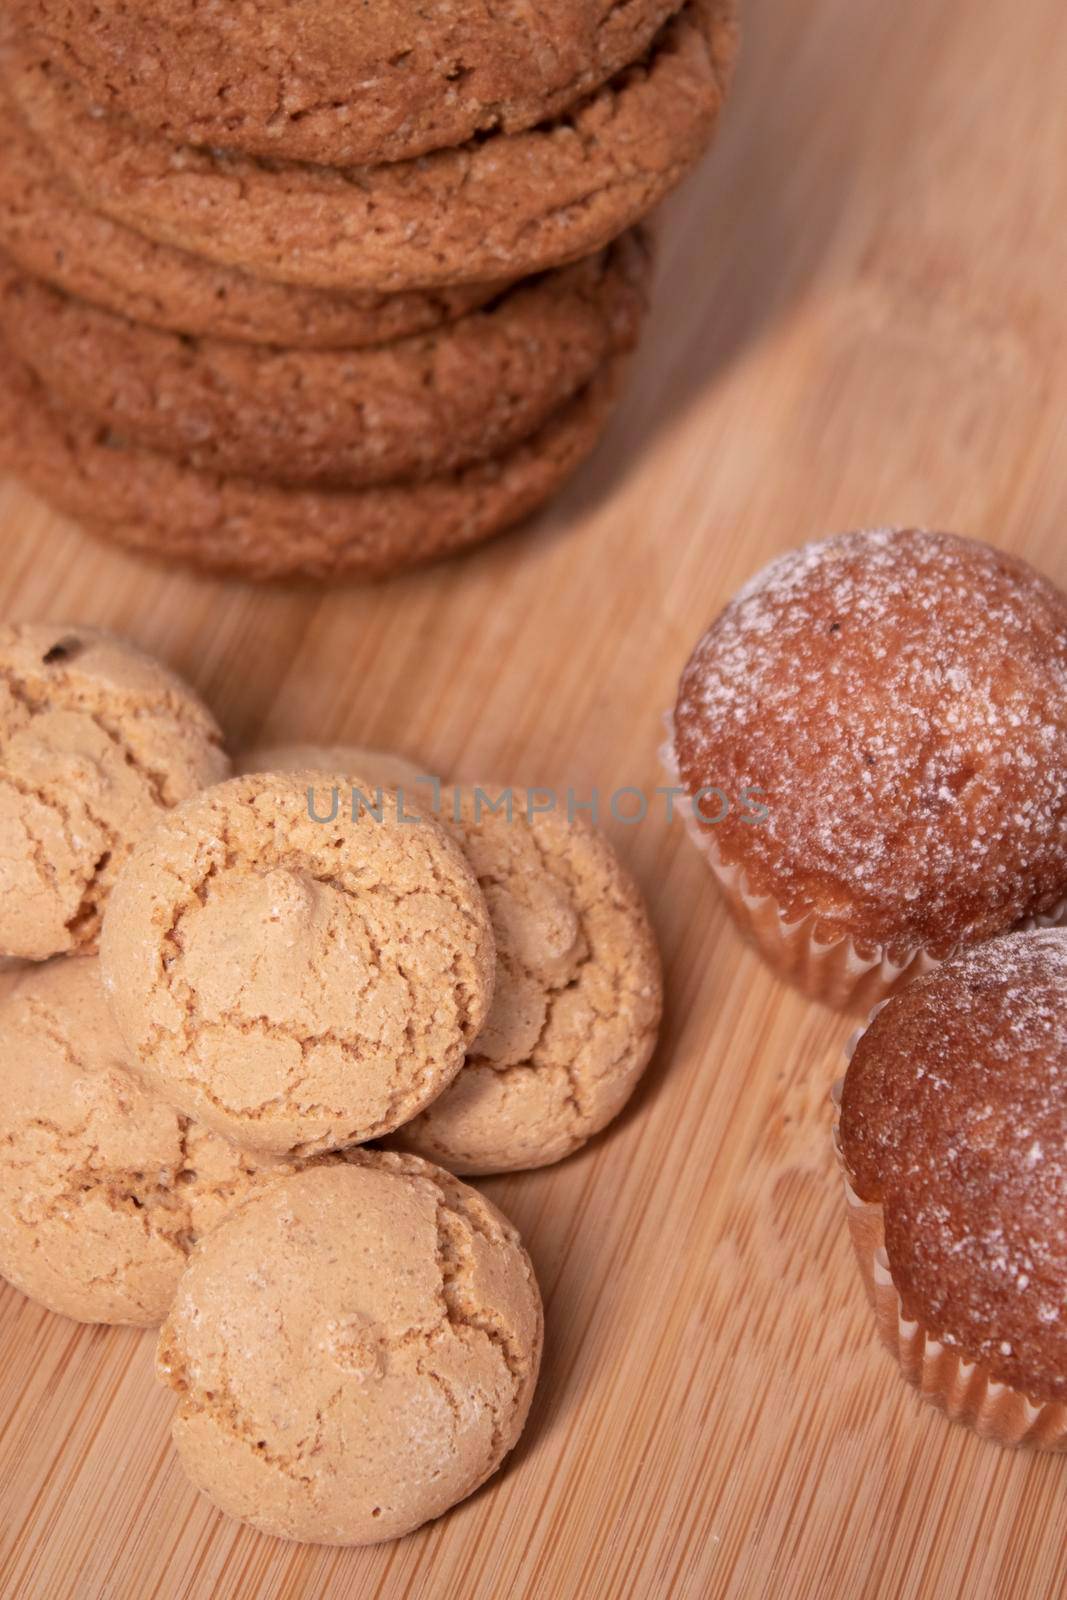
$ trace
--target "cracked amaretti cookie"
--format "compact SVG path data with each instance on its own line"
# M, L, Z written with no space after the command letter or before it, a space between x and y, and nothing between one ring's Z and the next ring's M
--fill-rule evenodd
M200 146L182 145L101 112L60 70L48 42L4 41L2 74L22 115L86 204L164 243L261 277L319 288L402 291L525 276L593 254L650 211L692 168L711 142L728 90L738 42L734 0L691 0L663 26L646 55L555 120L521 133L499 133L414 160L366 167L336 167L264 160Z
M516 793L511 811L487 809L493 791L464 788L448 791L443 821L460 841L486 895L499 953L492 1009L456 1081L422 1113L398 1132L393 1141L460 1173L483 1174L543 1166L571 1154L617 1115L633 1090L654 1049L663 999L658 953L641 897L606 839L582 818L572 822L558 812L527 812L525 794Z
M535 1386L542 1343L541 1305L532 1266L515 1230L486 1199L444 1172L413 1157L358 1151L333 1164L277 1180L230 1214L193 1253L158 1343L158 1374L178 1395L173 1438L188 1476L223 1510L277 1536L328 1544L367 1544L403 1536L467 1496L496 1470L521 1433Z
M0 955L34 959L95 947L105 900L134 843L172 806L227 775L229 768L215 721L192 691L167 669L126 642L88 627L33 623L0 626Z
M127 1073L126 1053L105 1002L96 958L75 955L26 970L0 1004L0 1272L27 1295L52 1310L81 1321L155 1326L165 1317L190 1249L259 1178L292 1170L292 1164L252 1157L181 1115Z
M696 647L682 677L674 717L673 759L694 809L690 820L736 919L780 972L817 999L862 1013L899 983L962 947L1037 920L1056 921L1067 907L1067 595L1025 563L982 542L934 531L890 529L846 534L788 552L755 577L724 610Z
M489 1012L495 968L493 936L485 900L457 844L431 820L407 826L386 802L378 815L350 802L349 792L330 772L244 776L204 792L172 813L134 853L114 889L100 944L105 987L128 1048L145 1080L187 1113L251 1149L303 1154L341 1147L386 1134L415 1115L450 1083Z
M1047 929L997 938L948 962L885 1002L855 1045L841 1095L837 1144L847 1180L850 1230L883 1341L925 1398L1000 1443L1067 1449L1067 1231L1067 930Z

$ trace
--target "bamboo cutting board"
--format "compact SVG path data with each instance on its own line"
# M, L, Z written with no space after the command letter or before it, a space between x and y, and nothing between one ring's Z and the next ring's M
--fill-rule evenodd
M669 211L655 314L611 438L563 499L533 527L463 560L368 591L261 591L159 571L97 546L11 485L0 488L0 617L92 621L122 630L184 671L214 706L235 747L259 739L380 742L457 777L601 788L656 785L660 719L695 636L748 574L787 545L847 527L910 521L974 533L1021 553L1067 584L1067 409L1067 25L1061 0L747 0L747 54L717 153ZM643 825L610 829L648 894L666 958L669 1008L661 1049L637 1099L615 1128L561 1167L486 1184L526 1235L546 1298L549 1343L528 1434L501 1476L449 1517L394 1546L347 1552L283 1545L226 1521L187 1486L167 1444L170 1398L152 1383L152 1335L78 1327L0 1291L0 1592L5 1600L453 1600L763 1597L1053 1597L1067 1589L1067 1461L1000 1452L921 1407L877 1347L849 1250L830 1148L828 1095L851 1025L783 990L729 928L698 855L658 807Z

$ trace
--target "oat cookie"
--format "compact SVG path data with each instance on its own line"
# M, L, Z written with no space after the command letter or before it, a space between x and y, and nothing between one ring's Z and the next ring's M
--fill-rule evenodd
M361 1142L394 1130L448 1086L487 1016L496 969L493 936L483 895L457 844L432 821L405 826L386 805L379 818L350 804L334 773L272 774L243 776L205 792L173 813L134 854L116 886L104 927L100 957L107 994L128 1049L145 1081L188 1114L250 1149L308 1154Z
M512 813L487 811L472 788L449 790L445 823L460 841L485 893L498 945L497 980L492 1009L455 1083L392 1140L459 1173L482 1174L548 1165L573 1152L617 1115L633 1090L654 1049L661 1012L662 990L658 952L641 898L606 839L588 823L556 813L526 815L524 794L517 793Z
M155 1325L166 1315L190 1250L258 1181L292 1170L292 1164L254 1158L176 1112L128 1073L124 1049L105 1002L95 957L67 957L27 970L0 1004L0 1273L29 1296L57 1312L82 1321Z
M645 308L649 255L642 242L630 237L594 258L517 288L488 308L428 333L372 351L305 351L190 338L145 328L0 267L0 329L12 353L32 369L53 396L98 421L126 442L179 457L197 468L288 483L352 487L437 476L498 455L525 440L592 379L605 361L634 347Z
M255 579L290 577L373 579L447 555L480 542L517 523L551 497L592 451L606 426L618 386L619 366L613 362L534 436L504 456L419 484L399 484L358 490L294 489L196 471L158 453L125 447L92 422L49 405L38 382L0 349L0 468L16 473L52 504L116 542L149 555Z
M356 7L333 0L302 0L299 8L275 4L205 8L194 0L11 0L12 17L47 44L63 67L104 108L185 143L225 146L254 153L331 164L372 164L406 159L498 129L516 132L562 110L624 66L638 59L679 0L539 0L537 7L499 8L468 0L431 8L412 0Z
M536 1382L542 1343L542 1309L532 1266L516 1231L484 1197L428 1163L382 1152L354 1151L348 1159L275 1181L229 1216L194 1252L158 1344L158 1374L179 1396L172 1435L189 1478L223 1510L277 1536L334 1545L367 1544L402 1536L447 1510L495 1472L522 1432Z
M393 295L366 291L321 291L272 282L209 262L182 249L160 244L86 206L56 169L45 147L29 132L0 83L0 248L22 271L133 321L187 335L314 349L368 347L425 332L490 301L507 286L499 282Z
M61 952L94 949L106 898L133 845L170 807L229 773L216 722L192 691L175 675L131 645L97 629L61 624L30 623L0 625L0 955L39 960Z
M694 165L709 143L727 92L737 39L733 0L691 0L658 36L648 56L556 121L525 133L497 135L414 161L376 167L335 168L266 162L173 143L112 117L101 116L43 53L8 47L3 57L4 76L27 122L50 147L69 182L87 202L150 236L259 275L322 288L401 290L522 276L592 254L650 211Z

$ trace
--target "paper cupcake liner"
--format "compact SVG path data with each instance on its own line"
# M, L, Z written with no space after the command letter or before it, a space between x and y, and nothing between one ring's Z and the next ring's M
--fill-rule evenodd
M922 1323L905 1315L902 1300L894 1283L885 1246L883 1206L862 1200L853 1187L840 1145L838 1120L835 1116L833 1144L844 1183L850 1238L881 1342L897 1362L903 1376L927 1402L984 1437L1006 1446L1055 1451L1067 1451L1067 1402L1034 1402L1023 1392L991 1376L988 1369L935 1336ZM840 1081L833 1092L835 1106L840 1105Z
M686 796L677 803L690 837L705 857L736 923L774 969L809 997L840 1011L863 1014L904 984L932 970L961 947L936 952L922 945L909 946L894 960L883 948L860 945L847 933L828 940L817 937L818 918L813 912L790 922L772 896L754 891L743 868L724 861L712 831L697 820L692 801ZM665 715L669 737L660 750L661 763L674 785L682 788L674 747L672 716ZM1025 919L1014 931L1059 925L1067 919L1067 898L1051 915Z

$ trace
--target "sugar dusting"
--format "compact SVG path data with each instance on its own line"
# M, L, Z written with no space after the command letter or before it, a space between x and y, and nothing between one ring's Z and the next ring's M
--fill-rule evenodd
M1049 911L1067 892L1067 598L1026 565L975 541L916 530L878 530L840 536L787 553L750 581L700 641L682 677L676 714L678 759L687 788L761 786L770 814L765 827L746 827L731 819L716 830L717 842L792 914L814 909L834 925L886 942L950 943L1003 930L1027 914Z
M1039 1398L1067 1398L1067 929L1010 935L974 949L908 988L881 1011L855 1050L842 1099L841 1147L862 1191L882 1200L890 1265L908 1313L974 1360L983 1361L999 1378Z

